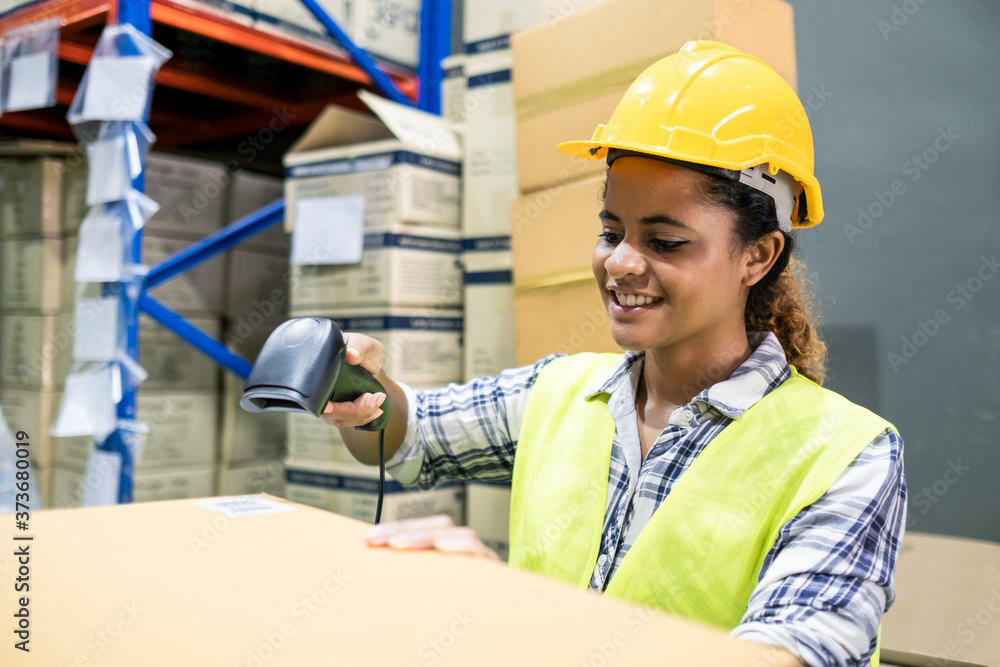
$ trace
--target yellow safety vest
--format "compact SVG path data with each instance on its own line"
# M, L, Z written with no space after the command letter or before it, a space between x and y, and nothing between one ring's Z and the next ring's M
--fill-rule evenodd
M807 506L819 499L863 449L891 424L884 419L803 377L792 365L790 377L725 427L707 446L675 484L630 549L606 589L606 594L729 630L737 626L744 615L765 558L783 526ZM599 552L606 506L610 460L615 424L607 405L609 394L603 392L587 399L586 394L622 356L586 353L555 359L540 372L529 398L518 440L513 476L510 527L510 564L584 588L589 585ZM877 666L878 648L871 662Z

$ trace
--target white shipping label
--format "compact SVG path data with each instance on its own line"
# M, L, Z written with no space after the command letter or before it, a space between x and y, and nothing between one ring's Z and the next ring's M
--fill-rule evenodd
M100 203L126 199L131 187L132 181L128 164L124 136L118 136L112 138L96 142L87 146L88 160L88 178L87 203L90 207Z
M75 321L77 329L74 339L73 358L77 361L111 361L117 358L119 299L115 297L104 298L82 297L78 296L75 308Z
M58 437L93 435L98 442L105 440L114 430L116 423L116 405L121 386L115 381L113 365L106 365L98 368L69 374L66 378L63 399L58 417L51 430L51 434Z
M194 504L231 517L247 516L263 514L278 513L296 511L296 506L289 504L258 496L232 496L225 497L195 500Z
M332 265L357 263L361 261L364 236L364 195L349 195L308 198L301 199L296 202L292 242L291 260L293 264L306 265Z
M5 111L15 111L40 108L50 106L54 97L52 72L53 68L52 55L48 52L38 52L23 56L14 58L10 62L10 83L8 97Z
M74 280L78 282L116 282L121 279L124 251L123 247L121 222L117 216L106 213L106 206L95 206L89 211L80 228Z
M142 121L156 64L155 58L149 56L93 56L88 66L85 96L82 115L83 120L127 120Z

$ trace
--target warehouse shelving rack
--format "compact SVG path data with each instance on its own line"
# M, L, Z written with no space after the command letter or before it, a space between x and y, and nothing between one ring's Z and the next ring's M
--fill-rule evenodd
M300 96L290 104L272 88L241 85L219 69L186 67L169 61L156 74L158 88L176 92L182 103L194 95L207 102L208 122L162 106L158 94L149 120L156 126L157 144L178 147L266 128L276 108L290 107L299 124L308 123L331 102L355 107L353 91L360 87L373 87L393 101L410 104L433 113L440 113L441 60L450 53L451 0L423 0L420 19L420 54L416 75L379 64L358 47L315 0L300 0L346 52L296 38L263 32L186 0L45 0L0 17L0 35L14 28L55 17L61 18L59 60L78 67L76 77L60 75L56 104L70 105L83 68L89 61L103 24L127 22L146 35L153 35L154 24L210 40L229 49L251 53L307 71L304 80L320 81L309 96ZM117 286L123 305L128 356L138 359L138 312L144 312L228 370L244 378L250 373L251 364L150 296L147 291L284 220L283 199L237 221L150 268L136 296L129 294L124 283ZM73 139L64 115L48 110L8 113L0 118L0 126L50 138ZM131 502L134 464L122 433L117 430L97 447L123 456L118 502ZM135 390L125 390L117 408L118 419L135 419ZM132 239L131 260L141 264L142 230ZM141 172L132 185L142 192L144 177Z

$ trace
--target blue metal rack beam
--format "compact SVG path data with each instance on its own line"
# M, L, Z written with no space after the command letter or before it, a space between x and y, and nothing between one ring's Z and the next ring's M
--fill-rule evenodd
M421 11L421 28L420 55L418 71L419 89L418 107L425 111L436 114L441 114L441 85L443 78L442 59L449 55L451 50L451 16L452 0L423 0Z
M386 74L379 69L372 58L362 49L356 45L353 41L315 0L299 0L350 55L353 60L369 75L375 85L386 97L401 104L412 105L413 103L395 84Z
M256 234L283 221L285 200L281 199L243 218L191 245L150 269L143 283L143 291L152 289L195 266L229 249Z
M147 294L141 294L139 301L139 308L154 319L213 360L234 373L244 379L249 375L252 365L249 361L229 351L224 345L190 323L184 318L168 308L152 297Z
M200 330L147 294L148 291L193 267L231 248L254 235L281 222L284 217L284 200L279 200L229 225L223 229L191 245L152 268L144 279L139 300L139 308L221 365L244 379L249 375L251 363L231 352L221 343Z

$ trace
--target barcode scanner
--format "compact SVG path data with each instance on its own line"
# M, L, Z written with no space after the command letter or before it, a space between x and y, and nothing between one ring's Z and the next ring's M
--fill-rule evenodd
M328 402L350 402L365 393L386 393L386 398L381 407L383 414L369 423L357 426L355 430L378 431L379 476L380 480L375 524L380 522L384 493L384 430L391 415L391 402L385 389L366 369L346 362L346 345L341 331L334 321L324 317L304 317L287 320L271 333L254 363L245 383L240 405L247 412L285 412L310 414L319 418Z

